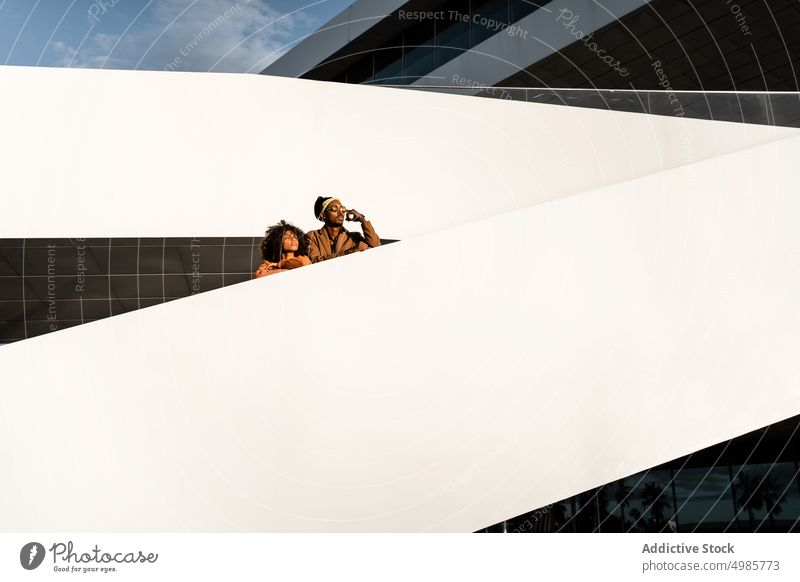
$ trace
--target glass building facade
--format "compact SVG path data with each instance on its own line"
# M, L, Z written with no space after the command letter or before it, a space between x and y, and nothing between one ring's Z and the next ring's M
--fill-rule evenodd
M800 415L659 466L629 476L494 525L481 531L513 533L558 532L608 533L613 532L707 532L800 532Z
M318 71L311 70L305 78L324 78L326 65L341 59L346 62L346 68L329 80L351 83L398 85L407 85L429 76L430 72L450 61L545 5L549 1L531 2L523 0L452 0L442 3L429 3L425 11L413 10L400 10L394 16L399 24L406 27L386 40L381 45L362 54L352 53L346 56L335 56L321 64Z
M604 18L599 12L573 6L566 16L543 0L411 0L379 17L371 16L369 29L327 46L301 42L262 73L338 82L385 85L454 86L453 76L490 87L510 87L701 91L800 91L797 68L800 57L800 5L790 0L739 0L735 5L714 0L654 0L621 5L613 18ZM292 54L303 55L302 66L281 65L282 58L290 63ZM502 36L500 42L481 45L485 40Z
M260 245L261 237L198 237L167 238L96 238L0 239L0 345L30 338L250 280L261 260ZM383 239L384 244L395 241Z
M147 307L251 279L260 255L258 247L260 239L255 237L213 238L193 238L17 239L0 239L0 344L9 343Z

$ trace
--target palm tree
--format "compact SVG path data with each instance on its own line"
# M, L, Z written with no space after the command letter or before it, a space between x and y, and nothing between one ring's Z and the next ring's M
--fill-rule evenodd
M645 512L649 511L656 524L659 531L664 522L664 509L671 506L669 502L664 499L664 489L654 482L651 481L646 483L640 494L640 496Z
M739 474L738 483L740 494L738 500L739 506L743 509L747 509L751 532L755 530L754 515L754 511L760 509L765 503L759 484L762 478L758 475L752 475L743 469Z
M767 475L761 484L762 495L769 518L772 531L775 531L775 527L774 516L779 515L782 511L782 505L785 500L786 492L786 488L781 489L771 475Z
M626 525L625 508L631 504L631 488L625 484L625 478L617 480L617 486L614 492L614 499L616 502L621 514L621 526L624 531Z
M637 528L634 531L640 531L642 530L641 526L637 525L639 523L642 514L638 508L635 507L631 509L630 514L632 520L632 524L631 529Z
M556 527L561 527L565 523L566 519L566 506L565 502L560 501L553 504L550 514L552 517L551 526L549 531L555 531Z
M576 531L581 532L591 532L596 528L595 517L595 508L592 490L579 494L578 499L579 505L576 516Z
M607 488L604 486L597 489L595 496L596 518L595 526L592 531L600 531L601 526L609 515L608 508L609 501Z
M577 514L577 503L576 505L577 496L570 497L570 505L571 513L570 522L572 525L572 531L575 532L577 531L577 523L575 519Z

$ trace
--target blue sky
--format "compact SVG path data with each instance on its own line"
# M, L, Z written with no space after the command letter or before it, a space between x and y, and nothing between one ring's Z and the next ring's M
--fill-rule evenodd
M13 65L161 70L243 72L259 72L298 40L314 31L355 0L0 0L0 64Z

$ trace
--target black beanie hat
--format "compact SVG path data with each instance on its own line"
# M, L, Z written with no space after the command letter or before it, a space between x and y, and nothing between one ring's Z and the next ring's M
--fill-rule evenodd
M328 197L318 196L314 205L315 218L321 220L320 215L322 211L323 204L328 200L334 197Z

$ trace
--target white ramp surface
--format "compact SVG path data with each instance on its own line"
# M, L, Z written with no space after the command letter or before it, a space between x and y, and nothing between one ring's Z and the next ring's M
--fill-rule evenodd
M13 531L472 531L799 413L800 309L799 165L800 137L767 144L405 241L371 251L16 343L0 350L3 388L0 392L0 465L6 468L0 491L2 529Z
M645 115L254 75L214 74L0 67L0 157L3 174L3 211L0 215L0 234L5 237L108 237L251 236L284 217L306 229L317 228L312 209L317 195L336 195L371 218L381 236L396 239L419 235L746 148L798 135L797 129Z

